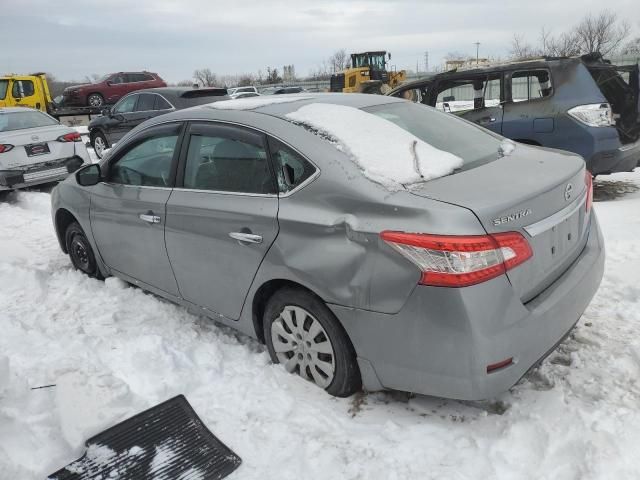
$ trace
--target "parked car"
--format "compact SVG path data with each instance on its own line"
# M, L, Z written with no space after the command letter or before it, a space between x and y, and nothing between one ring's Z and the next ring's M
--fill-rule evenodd
M346 396L363 386L368 390L393 389L461 399L489 398L511 387L569 333L597 291L604 269L604 245L592 204L592 184L582 159L576 154L516 144L457 117L392 97L336 93L298 96L287 102L265 99L259 104L239 99L174 112L148 121L127 134L100 163L88 166L58 186L52 195L52 215L60 245L76 269L96 278L114 275L265 342L272 360L335 395ZM402 172L414 179L409 185L384 183L380 171ZM309 111L318 112L332 134L304 119ZM439 172L443 159L459 165Z
M127 95L114 106L103 111L103 115L93 119L89 124L89 136L91 145L94 149L98 158L102 158L105 149L110 148L128 132L146 120L173 111L220 100L229 99L225 88L200 88L196 89L180 87L164 87L135 92Z
M56 119L41 111L22 107L0 107L0 191L16 189L62 180L86 163L90 163L90 158L78 132L71 128L60 124Z
M232 94L229 96L233 99L242 98L246 98L260 96L260 94L259 93L251 92L239 92Z
M640 131L638 73L638 65L618 66L610 64L596 54L572 58L544 58L470 70L446 72L424 79L406 83L391 91L389 95L406 98L452 113L519 142L567 150L582 155L590 172L595 175L634 170L640 160Z
M228 90L228 94L233 97L235 95L242 93L250 93L259 94L258 89L254 86L245 86L241 87L235 87L227 89Z
M142 71L144 72L119 72L106 75L94 83L84 84L67 87L63 93L63 103L65 107L74 106L83 106L98 107L113 104L126 94L137 90L167 86L163 79L157 73Z
M262 89L260 93L263 95L286 94L302 93L307 91L303 87L297 86L288 86L284 87L269 87Z

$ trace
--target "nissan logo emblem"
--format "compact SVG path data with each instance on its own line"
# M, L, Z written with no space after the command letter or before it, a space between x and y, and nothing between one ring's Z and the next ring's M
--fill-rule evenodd
M565 188L564 196L566 201L569 201L572 197L573 185L570 183L568 183Z

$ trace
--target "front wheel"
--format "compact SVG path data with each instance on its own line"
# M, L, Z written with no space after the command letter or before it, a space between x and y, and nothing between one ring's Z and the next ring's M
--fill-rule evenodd
M93 250L85 234L80 225L76 222L72 222L67 228L65 235L65 240L68 254L75 269L79 270L91 277L102 278L99 270L97 264Z
M94 94L90 94L87 98L87 105L91 107L100 107L105 104L104 103L104 99L101 94L96 93L92 93Z
M320 299L303 289L286 288L276 292L267 303L263 320L266 343L272 362L282 364L289 373L294 373L324 389L330 394L339 397L347 397L361 389L361 379L354 349L345 331L333 314Z
M91 143L96 155L99 159L103 159L104 151L109 147L106 139L104 135L100 132L96 132L91 138Z

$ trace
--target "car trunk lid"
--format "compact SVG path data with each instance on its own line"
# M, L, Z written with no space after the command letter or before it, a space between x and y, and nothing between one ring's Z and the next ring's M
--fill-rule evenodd
M47 126L4 132L2 134L2 143L14 145L12 150L0 156L0 164L3 169L18 169L45 162L73 156L75 149L73 142L64 143L56 140L61 136L74 130L62 128L58 125Z
M580 157L573 154L546 149L518 145L512 154L474 168L424 183L411 189L411 193L468 208L475 214L488 233L519 231L528 241L533 252L533 258L507 272L507 276L523 302L531 300L560 276L579 255L586 243L588 218L585 206L587 192L584 161Z

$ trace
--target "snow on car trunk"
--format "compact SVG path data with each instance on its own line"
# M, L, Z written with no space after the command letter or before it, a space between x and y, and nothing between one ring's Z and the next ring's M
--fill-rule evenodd
M226 110L251 110L274 104L295 102L312 98L307 96L291 95L268 95L270 96L265 96L224 100L212 103L206 106L212 108Z
M312 103L303 106L299 109L286 115L288 119L311 127L335 140L343 151L360 167L364 175L371 180L381 184L391 190L397 190L432 179L448 175L463 164L462 159L452 154L436 148L389 121L360 109L339 105L320 103Z
M254 341L116 279L97 281L72 270L68 258L60 251L51 223L49 194L40 192L15 192L0 201L0 355L0 479L40 480L84 453L78 441L182 392L206 425L244 460L242 465L232 476L233 480L264 479L454 479L607 479L640 478L640 411L640 338L639 249L640 221L640 192L628 194L617 200L595 203L608 251L606 271L600 289L571 336L542 365L511 390L489 402L462 402L396 393L359 394L349 399L332 398L315 386L271 364L263 347ZM640 185L640 173L608 176L607 180ZM78 400L94 405L72 415Z

